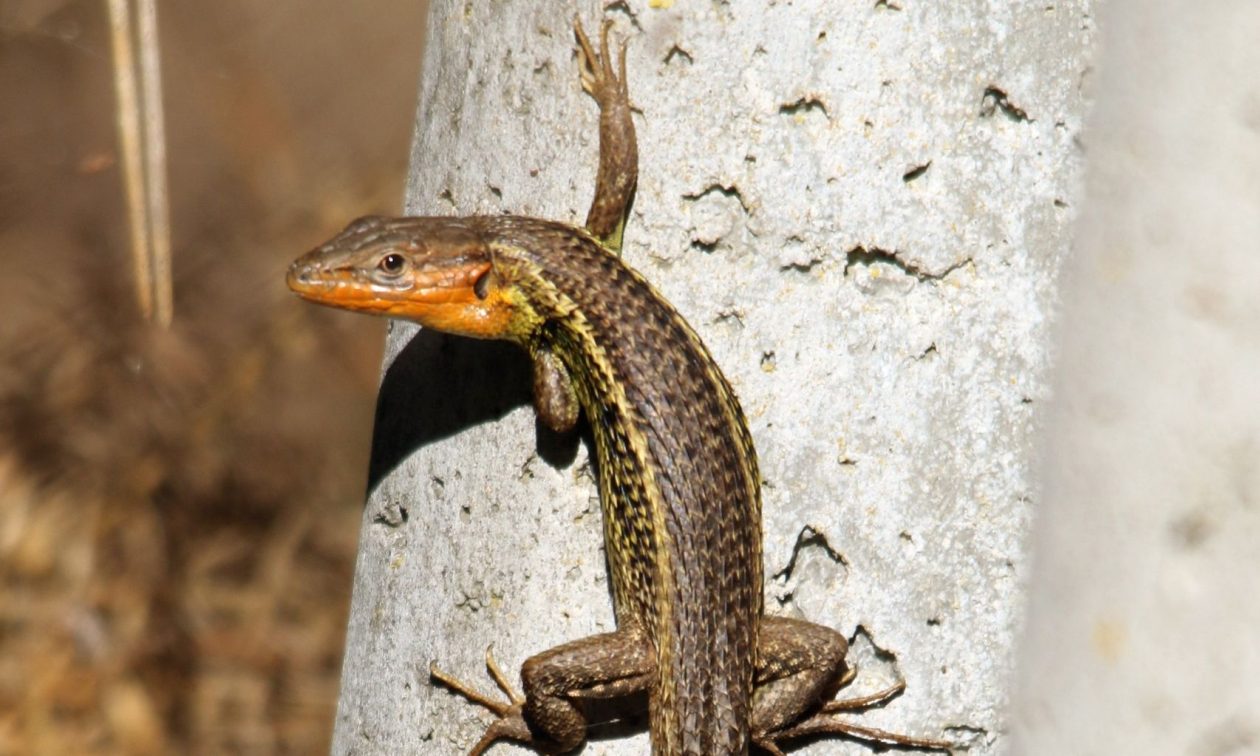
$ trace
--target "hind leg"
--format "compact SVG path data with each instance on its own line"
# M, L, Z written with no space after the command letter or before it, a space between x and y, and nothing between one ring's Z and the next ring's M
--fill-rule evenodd
M856 669L845 662L848 644L842 635L828 627L790 618L763 617L760 630L752 716L752 739L757 746L776 756L782 756L780 742L806 736L835 735L882 745L923 750L949 751L954 745L942 740L917 738L853 724L833 717L838 712L857 711L881 705L895 697L904 689L904 682L873 695L834 701L833 696L856 677Z

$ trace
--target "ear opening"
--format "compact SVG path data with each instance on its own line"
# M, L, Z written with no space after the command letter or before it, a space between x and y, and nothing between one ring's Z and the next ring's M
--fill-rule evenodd
M478 277L473 285L473 290L478 299L483 300L488 296L493 272L493 268L487 268L487 270Z

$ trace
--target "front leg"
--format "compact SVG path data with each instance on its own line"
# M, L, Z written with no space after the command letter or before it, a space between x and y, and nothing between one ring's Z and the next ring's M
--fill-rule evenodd
M521 669L523 697L514 693L487 650L487 665L496 683L511 700L507 703L498 702L431 665L430 672L432 678L471 701L492 711L498 716L471 751L469 756L478 756L501 738L529 744L542 753L565 753L578 747L585 741L587 722L577 704L582 700L619 697L646 690L656 669L652 647L643 632L621 629L612 633L591 636L553 648L527 659Z
M625 224L636 185L638 164L637 146L626 82L625 43L621 44L619 73L614 72L608 41L609 21L603 24L600 36L600 54L596 54L580 23L575 19L575 31L579 44L582 88L596 100L600 108L600 126L599 131L600 155L595 194L587 216L586 228L610 250L620 252Z
M857 670L845 662L848 645L843 636L830 628L801 620L766 616L761 619L752 714L752 741L773 756L783 756L779 744L783 741L817 735L840 735L878 745L936 751L949 751L954 745L946 741L917 738L858 725L833 718L834 713L861 710L884 704L904 690L904 682L870 696L832 701L836 693L854 679Z
M561 360L549 346L539 345L532 350L532 380L534 405L537 415L547 427L558 433L568 433L575 425L579 416L580 406L571 375Z

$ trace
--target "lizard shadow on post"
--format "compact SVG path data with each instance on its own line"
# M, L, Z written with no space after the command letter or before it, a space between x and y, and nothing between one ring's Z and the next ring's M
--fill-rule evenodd
M411 454L429 444L451 437L478 424L499 420L513 410L531 404L530 367L526 353L508 342L478 340L452 336L430 329L420 329L386 369L378 394L368 477L368 494ZM645 730L646 696L641 694L582 703L591 725L589 740L596 741L621 738ZM536 420L536 449L540 458L553 467L562 468L574 463L579 445L585 445L593 479L599 472L592 431L584 416L572 432L560 434Z
M451 336L424 328L409 341L386 370L379 389L369 464L367 490L370 495L385 477L414 452L435 441L446 439L474 426L500 419L516 408L531 404L530 367L527 356L516 346L502 341L486 341ZM593 442L586 422L580 423L576 432L559 434L538 423L536 427L538 455L553 467L567 467L575 458L579 439L584 439L589 451Z

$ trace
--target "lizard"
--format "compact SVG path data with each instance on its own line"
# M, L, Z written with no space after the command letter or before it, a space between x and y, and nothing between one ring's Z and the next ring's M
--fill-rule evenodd
M525 349L532 363L533 403L540 421L557 432L569 432L583 413L593 432L605 543L617 629L566 643L526 659L520 671L523 695L516 692L487 649L486 667L508 701L495 700L431 664L430 678L496 715L470 753L478 756L501 738L525 743L544 753L563 753L579 747L587 738L583 702L647 692L651 751L662 756L719 756L747 754L753 746L781 756L784 741L836 734L877 745L949 751L948 741L907 736L852 723L833 715L880 706L901 693L905 681L872 695L837 701L836 694L856 677L844 635L826 626L764 613L760 479L754 443L738 399L704 343L677 310L619 255L638 176L637 143L627 85L625 40L614 68L605 21L598 54L575 18L581 86L599 105L599 160L595 194L583 227L520 216L362 218L291 265L286 282L297 295L319 304L408 320L454 335L512 341Z

